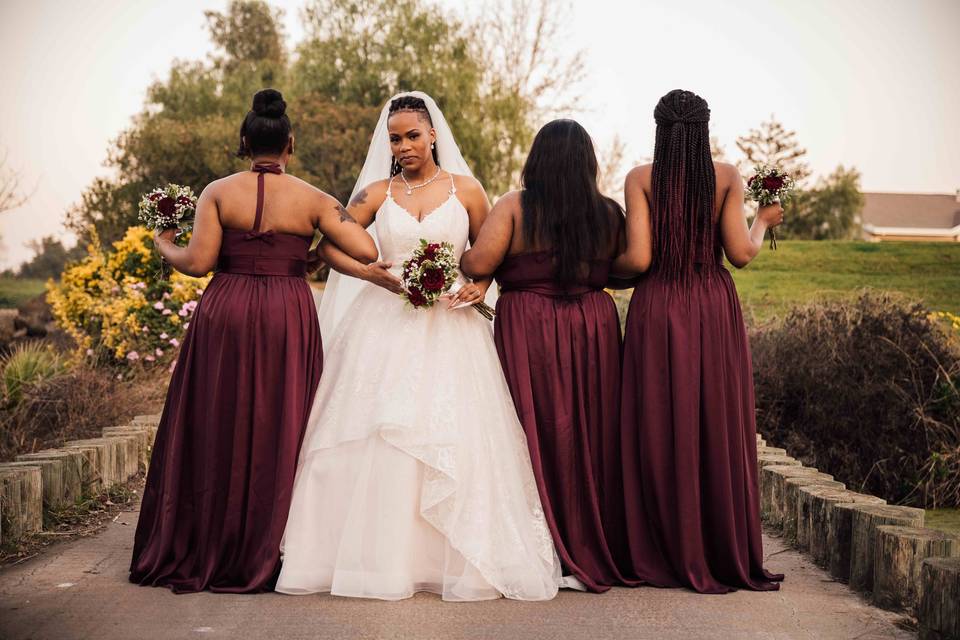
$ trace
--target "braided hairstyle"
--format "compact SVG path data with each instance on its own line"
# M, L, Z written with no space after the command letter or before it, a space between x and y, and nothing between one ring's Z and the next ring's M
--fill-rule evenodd
M391 101L388 111L388 118L396 113L409 112L417 113L419 118L428 122L431 128L434 126L426 104L423 99L412 96L401 96ZM391 176L398 175L403 169L395 157L391 161ZM433 160L439 168L440 164L437 150L434 144L432 151Z
M240 145L237 152L238 157L252 157L262 154L281 154L288 144L292 127L286 112L286 104L280 92L273 89L264 89L257 92L254 96L251 110L246 114L240 129Z
M592 140L584 128L574 120L560 119L547 123L537 133L522 171L521 207L523 212L522 233L528 246L549 249L554 253L557 280L565 289L589 274L589 261L611 253L618 233L623 223L623 212L618 204L601 193L597 185L598 163Z
M714 209L716 177L710 149L708 125L711 110L704 99L689 91L673 90L661 98L653 113L657 125L653 163L651 216L653 243L653 270L669 278L684 281L690 278L697 262L716 263L717 257L708 253L713 246L715 228Z

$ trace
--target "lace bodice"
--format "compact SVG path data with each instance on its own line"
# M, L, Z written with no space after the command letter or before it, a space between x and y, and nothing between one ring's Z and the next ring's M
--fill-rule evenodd
M393 199L388 186L387 195L376 216L376 232L382 260L394 263L390 271L399 274L403 263L419 245L420 238L432 242L448 242L452 244L458 261L464 251L469 238L469 217L464 206L456 195L456 189L452 186L448 198L420 221Z

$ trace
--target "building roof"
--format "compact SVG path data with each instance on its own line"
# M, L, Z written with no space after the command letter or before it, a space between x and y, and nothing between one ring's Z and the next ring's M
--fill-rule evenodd
M960 204L956 195L889 193L864 193L864 205L861 215L862 224L866 227L927 229L950 229L960 225Z

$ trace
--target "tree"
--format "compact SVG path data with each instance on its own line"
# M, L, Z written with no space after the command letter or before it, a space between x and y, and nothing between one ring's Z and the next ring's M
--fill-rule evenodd
M854 168L846 168L840 165L826 178L818 180L816 187L802 194L799 209L801 216L787 217L783 227L783 237L818 240L825 239L851 239L856 236L859 223L859 215L865 199L859 189L860 173Z
M626 146L619 135L615 135L609 146L605 148L598 153L599 174L598 183L601 192L623 204L624 181L625 179L624 164Z
M714 162L726 162L726 155L724 147L719 143L719 139L715 136L710 136L710 141L711 155Z
M742 173L751 172L755 164L765 164L778 167L791 175L798 187L802 188L811 171L805 162L806 150L800 146L796 138L796 132L788 130L771 115L770 120L761 123L759 128L750 130L746 135L737 138L736 145L746 158L739 165Z
M16 273L17 277L46 279L59 277L67 263L82 258L85 253L85 248L80 245L67 249L60 240L50 236L46 236L38 240L29 241L28 245L34 252L33 258L20 266Z
M7 153L5 151L0 161L0 213L20 207L29 199L29 196L23 193L20 173L10 168L7 163Z

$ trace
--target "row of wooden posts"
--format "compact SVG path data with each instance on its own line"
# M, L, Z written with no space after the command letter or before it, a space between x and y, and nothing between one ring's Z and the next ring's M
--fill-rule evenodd
M20 455L16 462L0 463L0 541L5 544L18 541L28 535L41 533L44 526L44 515L69 508L85 500L108 491L112 486L125 483L147 467L159 420L157 415L136 416L129 425L105 427L100 438L69 441L63 447Z
M862 593L876 605L887 609L905 611L917 617L921 640L960 640L960 537L924 527L924 509L889 505L881 498L849 490L831 475L803 465L781 448L771 447L758 435L758 463L762 514L766 525L781 531L786 541L808 555L815 564L828 571L833 578Z

